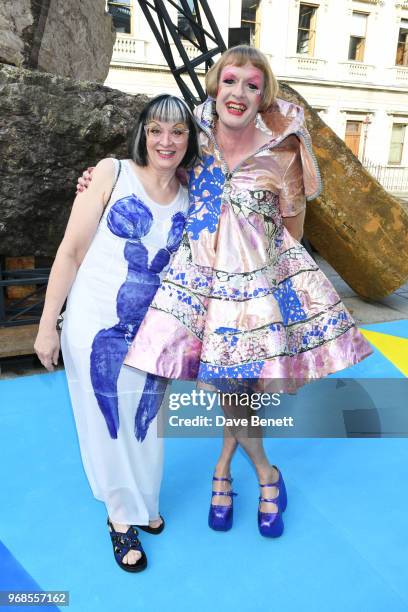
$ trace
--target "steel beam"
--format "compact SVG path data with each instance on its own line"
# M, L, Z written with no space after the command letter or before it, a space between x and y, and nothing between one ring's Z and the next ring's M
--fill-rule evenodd
M206 72L214 62L213 57L227 50L225 44L206 0L193 0L193 11L190 7L188 0L138 0L139 4L181 92L182 95L191 108L205 101L206 95L195 70L200 67ZM190 24L193 35L193 38L182 32L177 23L173 22L168 10L170 6L177 9ZM194 51L194 57L190 57L186 46L183 40L188 42L198 54ZM209 24L207 28L203 25L205 21Z

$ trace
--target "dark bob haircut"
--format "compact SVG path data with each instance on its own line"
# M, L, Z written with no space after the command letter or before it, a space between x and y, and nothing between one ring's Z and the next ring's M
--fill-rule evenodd
M148 163L145 126L153 120L165 122L178 123L184 123L189 130L188 139L188 143L186 153L179 166L187 169L192 167L200 156L199 133L199 128L187 104L180 98L176 96L168 94L160 94L149 101L143 109L139 116L138 121L130 137L128 151L130 156L138 166L147 166Z

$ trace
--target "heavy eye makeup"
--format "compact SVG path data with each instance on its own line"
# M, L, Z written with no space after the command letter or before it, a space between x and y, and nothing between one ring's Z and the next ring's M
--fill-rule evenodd
M257 75L252 75L247 80L246 85L251 92L261 93L261 81ZM235 83L237 79L236 75L232 72L227 72L222 78L222 83L226 85L231 85Z
M253 75L248 78L247 85L250 90L255 91L261 92L262 83L260 77L259 79L258 75Z
M236 76L234 72L230 71L226 71L222 76L222 82L228 85L229 85L235 82L236 80Z

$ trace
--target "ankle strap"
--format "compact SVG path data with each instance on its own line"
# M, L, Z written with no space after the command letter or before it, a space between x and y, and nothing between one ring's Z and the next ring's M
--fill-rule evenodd
M230 476L229 478L225 477L217 477L213 476L213 481L225 481L231 483L233 482L233 480Z
M259 483L260 488L261 487L274 486L279 486L279 484L281 480L281 473L277 466L273 465L272 467L277 471L278 475L278 479L277 481L273 483L269 483L263 484Z
M238 494L232 491L226 492L219 491L221 492L216 491L212 491L212 496L218 496L216 495L227 496L231 497L236 495Z
M259 483L259 486L262 487L266 487L277 486L279 489L279 485L280 479L279 477L277 481L273 483L269 483L263 484Z
M259 498L259 502L263 502L276 503L277 505L279 497L279 496L276 497L272 499L268 498L265 498L261 496Z

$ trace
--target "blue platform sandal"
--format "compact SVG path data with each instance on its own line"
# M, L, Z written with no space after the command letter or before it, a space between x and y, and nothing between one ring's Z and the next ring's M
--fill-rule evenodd
M212 491L212 498L217 495L231 497L231 504L226 506L220 505L215 505L211 502L209 513L208 524L211 529L218 531L227 531L231 529L233 522L233 496L238 495L231 490L227 492L221 491ZM224 477L221 478L213 476L213 481L224 481L232 484L233 479Z
M275 487L279 490L275 498L268 498L261 496L259 498L259 505L263 502L275 503L277 507L277 512L262 512L258 506L258 526L260 534L265 537L275 538L282 535L284 528L282 514L285 510L287 505L287 496L285 484L281 473L276 466L272 466L278 471L279 477L277 481L273 483L259 484L260 487Z
M107 522L113 547L115 559L120 568L128 572L140 572L146 569L147 565L147 559L140 541L138 538L138 531L132 524L128 529L126 533L116 532L108 516ZM123 563L123 559L130 550L134 550L142 552L141 556L136 563L132 564Z

